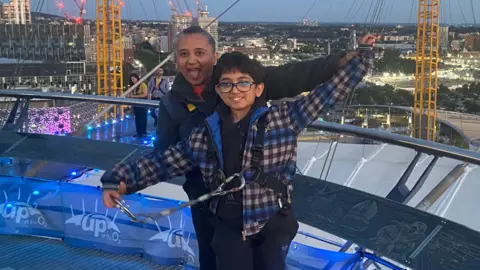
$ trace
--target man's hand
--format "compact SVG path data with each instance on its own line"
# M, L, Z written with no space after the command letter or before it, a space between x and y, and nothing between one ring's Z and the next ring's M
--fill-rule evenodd
M377 37L377 36L370 34L368 34L360 38L359 43L361 45L373 46L375 44Z
M119 185L119 187L118 191L114 190L104 190L102 196L103 201L104 205L108 208L113 208L117 205L114 199L116 199L120 201L122 200L122 195L126 193L126 186L125 184L122 180Z
M368 34L360 38L359 44L365 46L372 46L375 44L377 37L373 35L369 34ZM354 51L349 51L351 52L347 52L346 55L341 58L339 64L340 67L345 67L348 62L352 59L358 56L358 52Z

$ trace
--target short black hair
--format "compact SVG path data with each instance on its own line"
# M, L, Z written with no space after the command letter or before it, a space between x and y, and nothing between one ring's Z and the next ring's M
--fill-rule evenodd
M174 45L175 51L176 51L178 41L182 36L196 34L200 34L207 38L208 42L211 46L214 53L216 50L216 42L212 35L208 32L196 24L195 26L191 26L185 29L181 32L178 35Z
M217 84L223 74L229 72L237 70L239 72L247 74L251 76L255 83L259 84L263 82L265 74L265 70L263 66L258 60L252 59L247 55L243 53L239 52L224 53L218 60L214 70L213 79L213 83Z

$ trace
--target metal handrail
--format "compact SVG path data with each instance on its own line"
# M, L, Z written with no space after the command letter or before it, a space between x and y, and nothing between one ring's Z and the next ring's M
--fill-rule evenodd
M345 125L334 123L317 121L311 124L309 128L336 133L352 135L359 137L399 146L415 150L424 153L442 157L446 157L471 163L476 165L480 165L480 153L438 143L396 134L381 131L377 130L367 129L351 125ZM36 91L0 90L0 96L4 96L20 98L33 98L56 99L70 100L86 102L94 102L115 104L132 105L146 107L154 107L158 106L158 101L122 98L106 96L85 95L58 93L45 93Z
M34 98L43 99L47 99L66 100L84 102L93 102L107 104L125 105L129 105L141 107L154 107L158 106L159 102L155 100L139 99L135 99L129 98L108 96L94 95L70 94L66 93L48 92L41 92L41 90L0 90L0 96L19 98L36 99Z
M399 146L411 149L424 153L441 157L446 157L471 163L476 165L480 165L480 153L451 146L435 142L423 140L411 137L371 129L367 129L351 125L345 125L334 123L317 121L309 125L310 128L331 132L356 136L381 142Z

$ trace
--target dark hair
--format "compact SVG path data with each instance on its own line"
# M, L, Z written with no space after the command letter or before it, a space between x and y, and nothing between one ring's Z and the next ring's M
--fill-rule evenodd
M174 45L175 50L176 50L178 41L182 36L196 34L200 34L207 38L208 42L211 46L214 53L216 50L216 42L214 38L213 38L211 34L199 26L197 25L195 26L191 26L185 29L178 35Z
M214 84L218 83L221 76L225 73L237 70L238 71L250 75L256 84L263 83L265 72L264 68L261 63L256 60L252 59L245 54L238 52L224 53L218 60L214 70L213 79Z
M140 76L136 73L132 73L131 75L130 73L129 79L129 83L130 87L134 85L135 83L134 84L131 78L133 77L137 79L137 82L140 78Z

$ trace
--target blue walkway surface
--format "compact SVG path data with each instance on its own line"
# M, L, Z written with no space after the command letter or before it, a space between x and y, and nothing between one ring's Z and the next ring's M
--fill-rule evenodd
M47 269L54 270L110 270L148 270L153 269L170 270L183 269L183 266L161 266L154 263L137 255L114 254L98 250L84 248L72 247L65 244L60 240L27 236L20 236L0 235L0 269L17 270Z
M0 236L0 257L0 268L15 269L116 269L178 269L176 268L164 268L160 266L180 267L185 264L186 269L198 269L198 248L189 210L185 209L173 213L169 216L145 224L133 222L124 214L116 209L107 209L102 205L101 190L97 188L66 183L14 177L0 177ZM333 264L331 270L346 270L360 259L359 254L348 254L322 250L294 242L290 247L288 259L289 270L306 269L318 270L329 264ZM172 200L138 194L123 197L134 213L156 213L167 208L175 207L181 202ZM26 237L25 235L42 236L43 238ZM50 239L44 237L52 237L63 241Z

